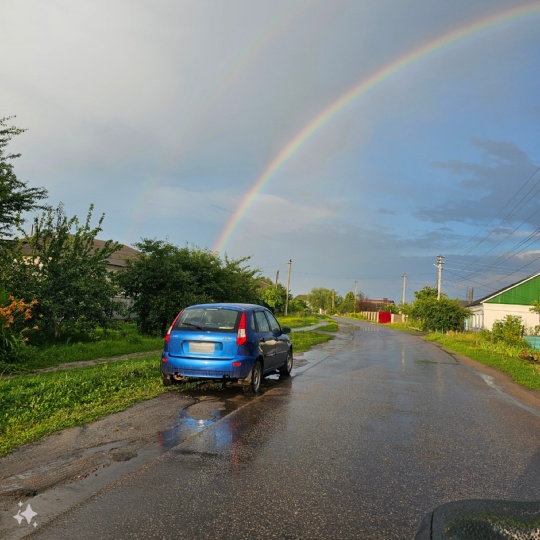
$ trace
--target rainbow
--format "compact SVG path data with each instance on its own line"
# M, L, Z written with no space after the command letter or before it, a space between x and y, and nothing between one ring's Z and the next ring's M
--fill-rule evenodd
M283 166L308 140L334 117L354 101L391 77L397 74L416 62L440 51L459 41L471 36L510 22L536 12L540 12L540 1L535 1L484 18L449 32L417 48L368 76L324 109L293 137L275 157L247 192L215 242L213 252L222 252L257 195L265 186L280 170Z

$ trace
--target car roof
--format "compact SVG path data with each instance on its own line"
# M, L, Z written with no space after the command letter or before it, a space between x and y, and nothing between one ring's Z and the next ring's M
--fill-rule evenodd
M255 304L239 303L208 303L204 304L198 304L187 307L186 309L197 308L225 309L229 309L239 311L244 311L254 309L267 309L266 307Z

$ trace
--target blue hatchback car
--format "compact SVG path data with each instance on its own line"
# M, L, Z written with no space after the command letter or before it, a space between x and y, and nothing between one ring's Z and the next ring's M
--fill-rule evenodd
M185 381L191 378L220 380L240 384L247 394L256 394L259 390L263 376L277 371L284 376L290 376L293 364L293 350L291 341L288 335L291 330L287 327L281 327L271 311L264 307L251 304L213 303L190 306L179 313L166 334L161 363L161 374L164 386Z

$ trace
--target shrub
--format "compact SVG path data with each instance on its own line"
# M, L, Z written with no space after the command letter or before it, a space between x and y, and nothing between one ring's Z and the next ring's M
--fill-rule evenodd
M504 319L496 321L493 325L491 336L494 341L502 341L510 343L522 342L523 329L522 320L520 316L506 315Z
M26 343L29 339L29 335L32 330L37 330L38 326L32 326L32 310L37 303L36 299L27 304L24 300L16 300L13 296L9 296L4 291L0 291L0 362L14 362L22 357L26 348Z

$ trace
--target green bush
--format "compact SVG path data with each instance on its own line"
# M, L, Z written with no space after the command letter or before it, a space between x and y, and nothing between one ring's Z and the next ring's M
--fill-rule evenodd
M522 319L518 316L506 315L504 319L496 321L493 325L491 335L493 341L502 341L511 343L524 341L522 340L523 330Z
M0 290L0 362L5 363L14 362L20 360L24 355L27 342L32 331L37 329L32 323L32 311L36 303L35 301L27 303L23 300L18 300L4 292Z

